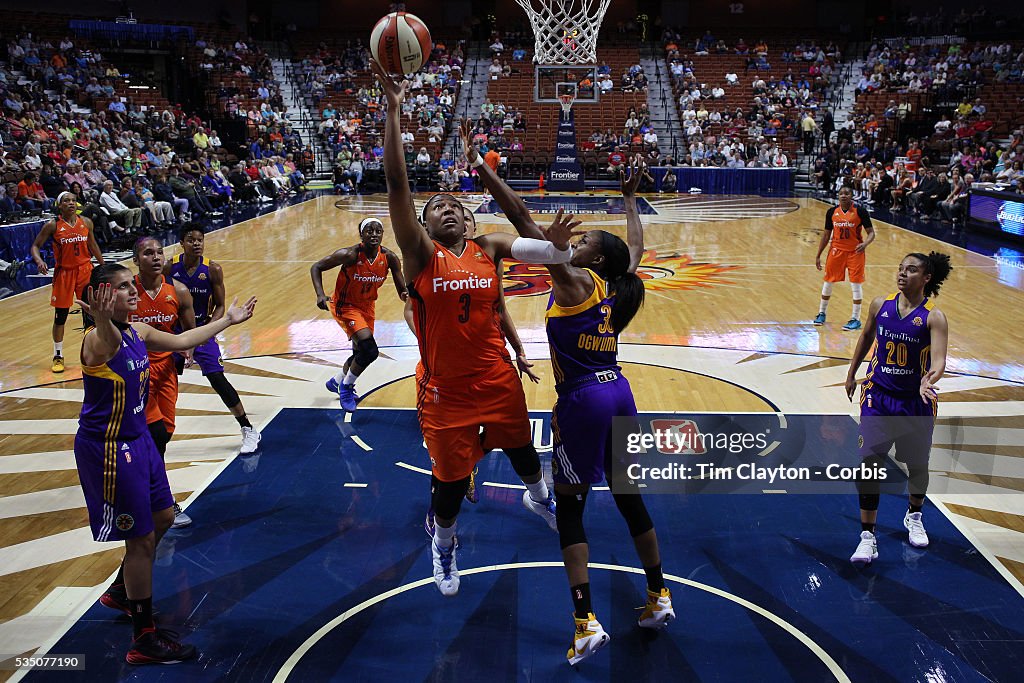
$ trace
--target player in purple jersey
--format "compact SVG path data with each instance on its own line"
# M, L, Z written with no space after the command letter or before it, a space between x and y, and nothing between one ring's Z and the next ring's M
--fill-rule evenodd
M932 302L952 269L948 255L932 252L928 255L914 253L907 255L898 267L897 294L873 299L868 318L854 351L845 385L848 397L852 399L857 386L856 371L874 345L874 353L866 378L861 384L861 423L859 447L864 464L877 473L884 468L885 458L895 443L895 457L908 467L909 505L903 521L913 547L926 547L929 541L921 518L929 478L928 464L937 405L937 383L945 371L948 335L947 318ZM878 557L875 528L880 497L880 478L865 478L858 482L860 516L862 529L859 543L850 561L866 565Z
M218 320L224 315L226 298L222 266L204 256L205 236L202 227L196 223L186 223L178 233L183 252L164 265L164 275L180 282L188 288L192 296L197 325L201 326ZM182 369L198 363L204 375L240 425L242 436L241 454L246 455L256 452L262 436L249 420L243 404L237 392L225 376L221 350L215 336L188 353L176 357L180 375Z
M581 234L569 265L549 265L553 291L547 314L547 328L558 397L552 416L553 454L552 465L555 490L557 527L574 606L575 633L566 658L573 665L592 655L611 639L593 614L588 573L589 548L583 524L584 506L591 486L606 478L612 487L612 496L629 529L647 579L647 601L638 623L642 628L664 628L675 616L670 591L665 587L655 529L640 494L613 485L611 433L613 417L638 415L630 386L617 363L617 338L642 306L645 286L636 274L643 252L643 232L634 195L646 166L639 158L632 159L629 178L619 174L626 212L627 243L605 231L571 232L579 223L556 220L545 234L534 222L524 202L485 165L477 165L478 152L467 145L467 157L508 218L523 237L546 237L558 249L566 249L571 236Z
M170 633L156 628L152 616L152 571L156 545L174 519L172 497L161 458L146 424L145 404L148 396L149 374L148 351L181 351L195 346L233 324L239 324L251 318L257 300L251 298L244 307L232 306L219 321L174 336L143 323L127 324L128 315L138 307L139 297L131 271L118 264L105 264L93 269L85 301L75 300L94 323L86 330L81 351L84 399L73 450L95 540L100 541L125 541L126 554L114 582L101 599L102 604L130 614L133 624L133 643L125 658L132 664L175 663L195 656L195 647L177 642Z

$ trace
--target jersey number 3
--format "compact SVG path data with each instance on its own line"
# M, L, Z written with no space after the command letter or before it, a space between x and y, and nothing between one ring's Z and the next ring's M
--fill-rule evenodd
M461 323L468 323L470 316L470 312L471 298L470 294L466 293L459 296L459 303L461 308L461 312L458 317L458 321Z

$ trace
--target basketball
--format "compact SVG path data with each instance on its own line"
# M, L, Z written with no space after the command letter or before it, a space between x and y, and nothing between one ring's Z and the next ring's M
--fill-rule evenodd
M432 40L427 26L415 15L404 12L392 12L380 19L371 32L370 46L372 57L390 74L401 74L414 73L420 69L429 57L432 47Z

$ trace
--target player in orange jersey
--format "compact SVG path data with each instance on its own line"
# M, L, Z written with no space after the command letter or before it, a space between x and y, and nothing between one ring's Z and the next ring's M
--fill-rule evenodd
M390 272L399 296L404 302L409 298L398 255L381 246L384 228L380 220L372 217L364 219L359 225L360 244L340 249L316 262L310 270L318 308L330 311L352 342L353 352L339 372L326 383L328 390L339 395L341 405L344 410L352 412L356 409L358 397L355 391L356 380L368 366L378 358L379 352L374 336L375 307L378 291ZM333 297L326 296L323 288L322 273L340 266Z
M456 595L460 582L456 561L456 519L475 464L492 448L501 447L526 486L524 505L555 529L555 505L543 476L532 436L521 380L505 347L498 316L501 281L494 264L501 258L513 258L532 263L565 263L571 258L571 249L558 250L549 242L496 232L466 241L464 208L454 197L442 193L431 197L422 211L422 224L413 209L401 139L400 111L407 85L397 83L372 59L371 68L384 90L388 104L384 150L384 166L392 225L402 256L403 268L412 301L423 370L417 380L417 410L432 466L432 506L436 514L432 548L434 580L443 596ZM570 217L558 216L557 221L574 224Z
M824 228L816 257L816 269L822 270L821 255L831 240L831 247L826 260L824 282L821 293L819 312L813 321L814 325L824 325L826 318L826 312L834 283L844 281L848 271L853 295L853 307L851 319L843 326L843 330L856 330L862 327L860 319L865 273L865 249L876 238L869 214L853 204L853 192L848 186L839 189L839 206L830 208L826 215ZM863 239L862 230L867 232L867 240Z
M162 244L154 237L144 237L137 241L134 247L133 259L139 270L134 283L138 293L138 306L128 317L128 323L145 323L163 332L173 334L177 324L183 331L196 328L193 300L187 287L178 281L167 278L162 273L165 262ZM150 367L149 395L146 407L146 423L162 458L175 429L176 402L178 394L178 376L172 352L149 351ZM192 521L175 502L175 520L171 528L187 527Z
M52 237L55 262L52 293L50 303L55 310L52 332L54 351L51 370L56 373L64 372L65 366L62 351L65 325L71 306L76 298L82 299L93 268L90 257L95 257L99 264L104 264L104 259L94 235L92 220L78 216L75 196L69 192L61 192L57 199L58 217L44 225L31 246L31 254L41 275L47 275L49 270L39 251Z

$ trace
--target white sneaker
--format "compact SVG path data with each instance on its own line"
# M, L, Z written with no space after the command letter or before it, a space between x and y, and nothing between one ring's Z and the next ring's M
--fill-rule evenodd
M546 521L548 525L552 530L557 532L557 525L555 511L555 504L553 496L550 495L546 501L540 502L534 501L528 490L523 493L523 503L526 508Z
M648 590L646 603L637 624L641 627L659 630L667 626L675 617L670 591L665 587L658 593L654 593Z
M575 631L573 641L567 653L567 660L570 665L574 665L594 654L610 641L610 637L605 631L593 613L589 613L586 619L575 618Z
M175 529L190 526L193 522L189 516L183 512L179 505L175 502L174 507L175 516L171 528Z
M447 597L455 596L459 591L460 580L455 557L457 546L457 539L453 537L453 544L447 549L440 548L435 541L431 542L433 561L433 573L435 582L441 594Z
M929 546L929 539L924 527L922 519L923 516L921 512L912 513L908 511L904 518L903 523L909 534L909 541L910 545L916 548L923 548Z
M860 537L861 539L853 555L851 556L850 561L855 564L860 564L864 565L869 564L878 557L877 542L874 534L868 531L862 531Z
M257 429L250 427L242 427L242 445L240 451L241 454L250 454L256 451L261 440L261 434Z

